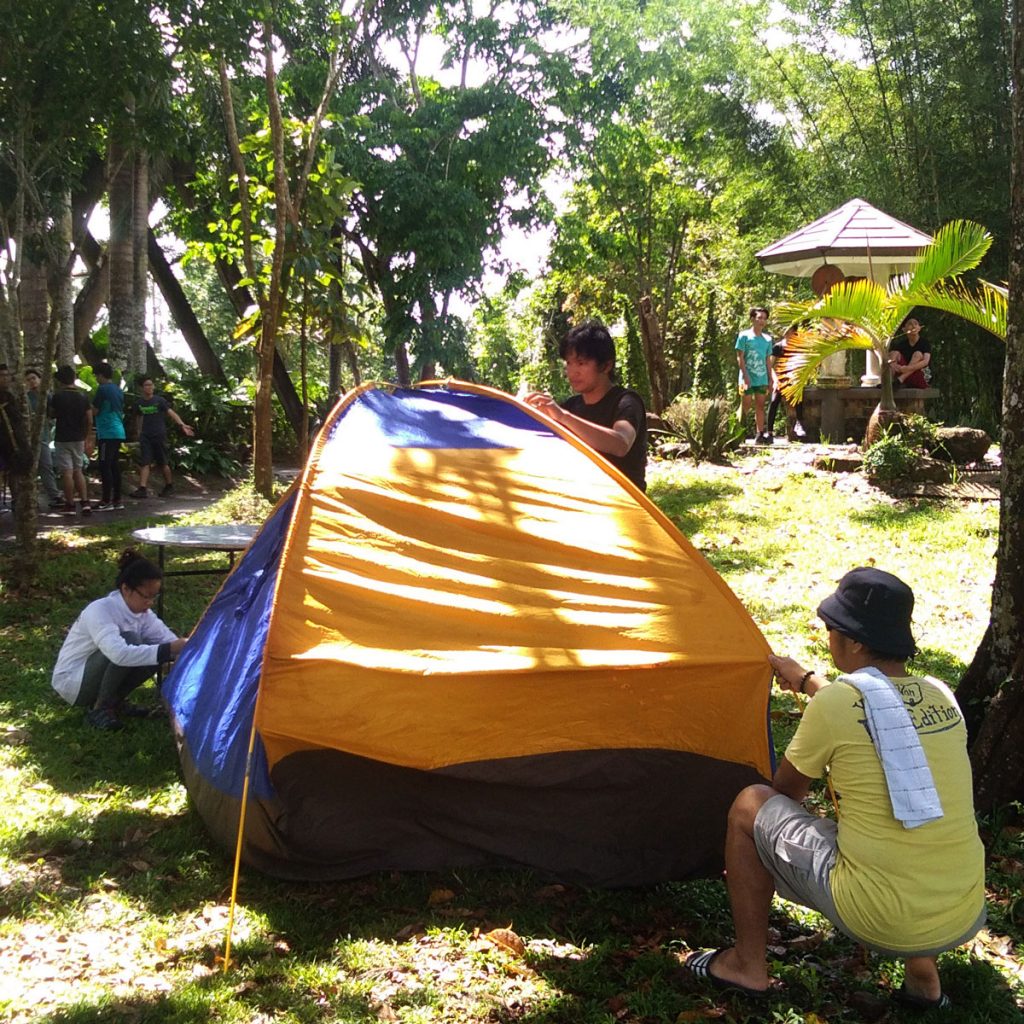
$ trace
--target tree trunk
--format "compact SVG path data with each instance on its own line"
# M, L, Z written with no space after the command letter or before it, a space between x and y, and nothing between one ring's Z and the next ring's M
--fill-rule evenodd
M178 328L181 332L200 370L209 378L218 384L227 384L227 379L217 355L207 339L206 335L152 230L147 230L147 251L150 270Z
M986 813L1024 797L1024 648L1020 645L1024 624L1024 96L1024 0L1016 0L1013 6L1012 114L1013 144L1009 296L1002 411L1002 485L999 535L989 628L957 692L968 721L977 808Z
M277 333L285 303L284 268L286 250L288 246L286 229L292 208L284 151L284 131L274 63L273 28L269 19L263 27L264 69L273 156L274 178L274 245L267 293L261 303L261 328L257 350L259 371L253 413L254 435L253 468L255 489L269 500L273 497L272 446L272 381L277 342ZM300 413L299 437L301 437L302 422Z
M134 374L147 371L146 312L148 293L148 263L147 244L149 207L149 173L148 154L135 149L133 172L134 178L132 232L132 304L131 313L132 325L129 370Z
M396 345L395 352L395 359L397 380L399 385L406 388L411 387L411 370L408 355L408 351L403 340L399 340Z
M47 325L49 321L49 303L47 283L47 269L43 261L38 262L27 252L22 264L22 271L19 289L21 322L23 339L24 366L42 367L45 354Z
M285 364L279 352L275 348L273 370L273 383L275 392L282 406L289 424L298 438L301 428L302 404ZM216 264L217 272L231 302L239 316L245 314L254 301L247 288L237 286L242 277L235 265L219 259Z
M59 320L57 333L55 359L57 366L72 364L75 351L75 314L73 290L66 281L73 245L73 224L72 201L70 193L65 193L61 213L56 225L56 257L49 281L50 298L53 303L60 301L61 307L58 311Z
M643 296L638 305L641 333L651 390L652 412L659 416L664 410L668 399L667 394L668 384L662 337L659 323L650 296Z
M889 366L886 355L881 358L881 363L879 372L881 393L880 401L868 421L864 441L865 450L879 440L882 436L886 427L900 420L901 416L895 402L891 367Z
M84 353L91 336L92 328L101 307L109 302L110 266L108 255L87 230L83 235L78 248L79 253L89 268L89 275L74 301L74 351Z
M134 213L134 161L130 149L111 138L108 153L110 169L109 207L110 211L109 266L108 326L109 342L107 361L116 369L125 371L130 363L135 323L133 299L134 283L133 231Z

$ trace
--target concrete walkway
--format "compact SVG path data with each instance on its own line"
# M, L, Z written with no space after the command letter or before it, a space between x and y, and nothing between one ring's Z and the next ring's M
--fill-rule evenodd
M176 518L191 514L213 504L236 485L234 481L221 479L205 481L187 477L177 477L175 481L175 493L165 499L155 495L144 499L124 498L125 509L96 511L84 516L80 510L73 514L50 510L44 495L39 501L38 534L44 535L53 531L74 530L130 520L134 529L167 521L166 517ZM0 545L14 543L13 516L10 511L0 511ZM294 468L275 468L275 478L290 483L299 472ZM95 507L99 499L94 497L92 503Z

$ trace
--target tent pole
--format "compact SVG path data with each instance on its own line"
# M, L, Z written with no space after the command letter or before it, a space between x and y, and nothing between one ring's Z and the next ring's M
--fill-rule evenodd
M248 748L239 819L228 917L223 958L223 973L227 973L230 966L231 945L237 893L247 803L256 733L256 717L254 708L253 719Z

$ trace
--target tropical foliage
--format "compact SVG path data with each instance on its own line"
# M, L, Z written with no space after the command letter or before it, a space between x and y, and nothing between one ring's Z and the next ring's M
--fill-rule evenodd
M882 392L881 409L895 410L889 361L889 346L906 317L917 308L933 308L952 314L1005 339L1007 319L1007 290L982 281L973 289L964 283L963 275L977 267L993 242L990 234L980 225L966 221L953 221L938 230L931 245L922 250L913 272L895 276L885 285L866 279L840 282L820 299L784 302L776 305L774 317L786 324L803 325L788 337L786 354L777 366L785 397L797 402L819 365L828 357L845 349L873 349L881 364Z

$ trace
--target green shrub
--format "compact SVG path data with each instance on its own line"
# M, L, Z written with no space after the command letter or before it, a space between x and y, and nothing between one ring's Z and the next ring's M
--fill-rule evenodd
M163 394L173 403L175 410L184 421L195 427L197 438L214 440L221 449L235 454L249 448L251 441L251 397L245 385L236 386L224 385L214 382L196 366L183 360L170 358L165 363L169 378L155 381L156 391Z
M234 479L242 474L242 465L224 447L196 436L177 448L173 460L175 468L190 475L199 476L216 476Z
M889 428L892 433L899 434L910 447L919 449L924 452L932 452L938 445L937 426L925 417L919 414L908 414L903 416Z
M908 476L919 463L923 455L922 449L910 443L898 428L888 427L880 439L865 452L863 460L863 468L868 477L875 482L886 483Z
M677 454L682 454L679 439L685 442L687 454L697 463L704 461L723 461L729 452L738 447L743 437L742 427L730 403L722 399L706 399L682 397L676 399L662 415L674 434L661 443L665 454L672 455L674 447Z

